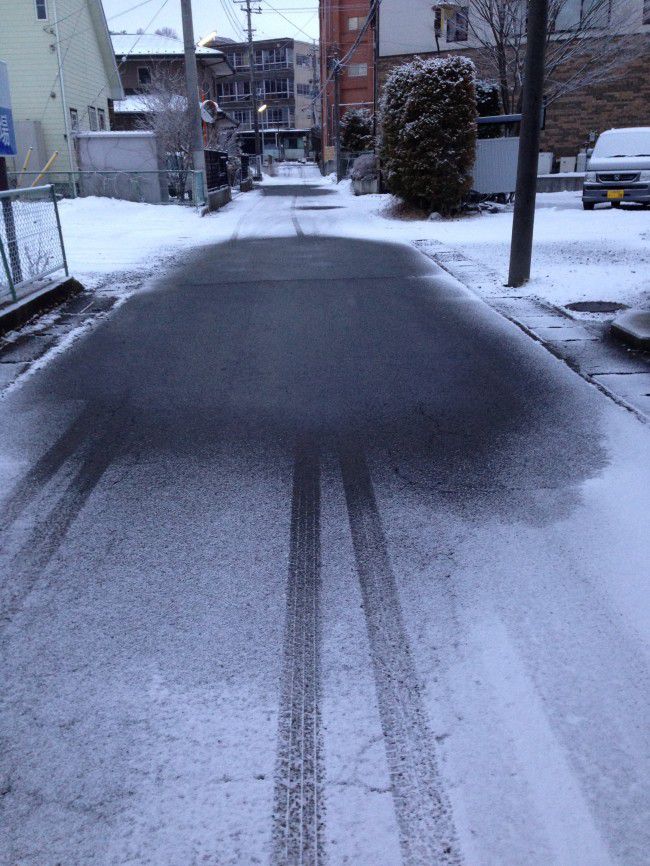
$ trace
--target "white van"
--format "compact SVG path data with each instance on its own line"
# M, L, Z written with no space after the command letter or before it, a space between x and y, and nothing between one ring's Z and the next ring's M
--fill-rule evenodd
M583 192L583 209L592 210L597 203L608 203L617 208L621 201L641 203L650 206L650 127L630 127L605 131L599 137L587 164Z

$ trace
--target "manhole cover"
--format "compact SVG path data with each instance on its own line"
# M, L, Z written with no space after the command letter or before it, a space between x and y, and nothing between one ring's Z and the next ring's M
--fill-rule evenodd
M566 304L567 309L578 312L597 313L610 313L622 310L627 309L626 305L618 302L596 301L583 301Z

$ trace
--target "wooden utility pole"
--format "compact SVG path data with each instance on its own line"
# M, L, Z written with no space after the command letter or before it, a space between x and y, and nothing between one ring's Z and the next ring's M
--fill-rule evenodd
M260 127L258 110L257 85L255 77L255 55L253 41L252 13L251 0L245 0L244 6L247 18L247 36L249 56L251 102L252 106L252 118L254 134L254 145L255 155L260 155L262 152L260 134ZM261 9L255 10L257 14L261 13Z
M188 106L188 115L191 128L191 142L193 166L194 171L201 172L204 186L202 195L206 196L207 188L202 120L200 112L198 75L192 15L191 0L181 0L181 6L184 48L186 90Z
M548 0L530 0L528 7L528 25L522 99L522 115L511 245L508 286L519 287L530 278L540 135L543 101L545 51L547 37Z

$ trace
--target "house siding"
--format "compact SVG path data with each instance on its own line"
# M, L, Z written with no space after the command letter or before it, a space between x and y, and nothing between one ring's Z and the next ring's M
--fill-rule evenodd
M14 116L17 121L36 121L41 123L48 158L54 151L60 152L53 168L61 171L70 170L61 89L58 72L54 26L55 9L59 22L59 31L67 105L78 110L80 130L89 130L88 105L104 109L108 126L108 108L109 84L94 25L86 3L75 0L48 0L48 20L37 20L34 0L23 0L4 5L0 33L0 58L8 63ZM42 168L32 164L29 169Z

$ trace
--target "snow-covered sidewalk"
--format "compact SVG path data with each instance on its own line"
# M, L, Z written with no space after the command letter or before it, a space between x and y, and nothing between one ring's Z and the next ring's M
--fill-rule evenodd
M636 306L650 305L650 211L639 208L599 209L589 213L582 210L580 192L538 193L535 227L532 278L517 294L534 296L558 305L585 300L615 301ZM365 224L363 235L392 240L434 240L455 249L485 268L485 292L496 291L502 294L507 275L512 219L511 208L499 213L484 213L453 219L410 219L396 217L396 200L390 195L352 196L347 180L338 186L345 194L348 218L354 215L360 224Z

